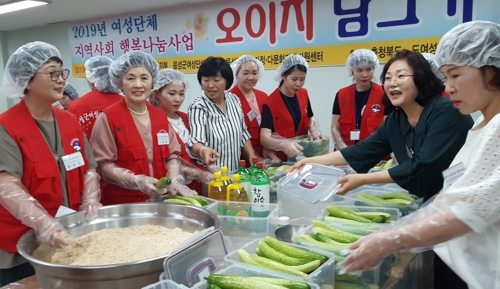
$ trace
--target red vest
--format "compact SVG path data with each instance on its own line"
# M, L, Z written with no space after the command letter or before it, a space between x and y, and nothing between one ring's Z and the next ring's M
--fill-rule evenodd
M179 111L177 111L178 114L182 120L188 131L190 131L189 123L188 121L188 117L186 113Z
M442 91L441 96L443 96L449 98L450 98L450 96L447 92L443 90L443 93Z
M59 206L63 204L63 191L61 181L61 173L51 150L48 146L43 135L27 108L25 102L22 101L0 115L0 122L20 149L23 160L23 173L22 182L29 192L51 216L55 216ZM85 157L84 135L75 116L63 110L53 107L53 113L58 125L65 155L76 152L71 143L74 139L79 140L82 154L85 161L85 165L67 172L67 187L69 206L75 210L79 210L84 184L84 174L88 169L88 163ZM24 225L2 206L0 206L0 226L2 233L0 240L0 249L10 252L17 252L16 244L20 237L30 229Z
M255 117L251 122L248 115L252 110L248 102L243 94L237 85L232 88L228 91L236 95L240 100L244 117L245 123L247 127L248 131L251 136L251 142L254 150L257 154L262 156L262 152L263 148L260 142L260 124ZM253 88L254 95L259 107L260 111L262 111L262 106L268 98L267 94L262 91Z
M137 175L141 174L149 176L150 172L147 152L133 118L128 110L124 98L122 100L104 110L117 147L117 158L116 165L122 168L128 169ZM153 177L159 179L167 174L165 162L170 155L168 145L158 145L157 134L160 132L169 132L169 123L164 111L146 102L150 117L151 123L151 131L153 147ZM101 202L104 206L108 205L141 202L148 200L148 196L137 190L129 190L113 184L103 181L101 184L102 195Z
M364 140L374 132L384 121L384 106L382 103L382 96L385 94L383 89L379 84L372 83L372 85L365 108L362 115L360 127L360 140ZM355 91L356 83L339 90L338 95L339 100L338 101L341 114L339 119L340 131L347 146L355 145L355 141L351 141L350 136L350 132L356 130Z
M301 88L296 94L299 104L301 115L301 119L297 131L295 131L294 120L282 98L278 87L268 98L264 104L267 104L271 112L273 119L274 132L280 136L286 138L291 138L302 135L307 135L310 122L310 120L307 114L307 108L309 101L307 90L305 88ZM277 152L277 156L283 161L285 161L289 158L282 152Z
M98 115L107 107L123 99L123 96L118 94L112 93L103 93L96 89L95 89L81 97L71 102L68 111L76 115L79 120L81 126L88 139L90 139L92 130Z

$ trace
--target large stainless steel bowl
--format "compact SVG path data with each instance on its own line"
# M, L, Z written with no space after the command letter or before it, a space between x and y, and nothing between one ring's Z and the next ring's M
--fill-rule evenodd
M39 246L34 231L30 230L19 239L17 246L19 253L28 260L35 269L38 279L43 289L54 289L58 288L71 289L75 288L82 289L111 289L115 288L126 289L138 289L158 281L159 276L163 270L163 261L165 256L134 262L113 265L97 266L70 266L53 264L41 259L33 258L33 253ZM74 238L78 237L91 232L107 228L120 228L147 224L164 226L168 228L179 228L191 232L211 227L219 228L219 217L208 211L198 207L164 203L140 203L136 204L129 204L109 206L101 208L96 219L90 222L86 220L84 214L80 212L63 217L59 219L61 223ZM149 244L142 244L144 248Z

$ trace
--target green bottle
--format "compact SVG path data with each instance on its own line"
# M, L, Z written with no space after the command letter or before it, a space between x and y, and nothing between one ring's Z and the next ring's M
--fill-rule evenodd
M264 218L268 216L270 211L269 205L270 201L270 183L268 175L263 171L263 162L258 162L257 167L255 171L251 176L251 187L252 197L250 201L252 203L251 212L252 217L260 218ZM259 233L266 232L267 229L265 220L256 220L251 227L251 231L254 233Z
M254 173L257 168L257 165L258 159L259 158L256 157L252 158L252 164L250 168L248 170L251 176Z
M246 161L244 160L240 160L239 162L239 166L238 170L236 170L235 174L239 174L240 176L240 182L243 187L247 193L248 194L248 198L250 201L251 197L251 190L250 177L251 175L249 171L246 167Z

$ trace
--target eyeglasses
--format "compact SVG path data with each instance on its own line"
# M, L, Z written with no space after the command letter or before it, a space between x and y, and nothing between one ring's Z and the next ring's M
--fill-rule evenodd
M398 84L402 84L408 77L415 76L413 75L400 75L395 78L394 79L395 84L400 85ZM384 80L384 86L389 86L392 82L392 78L388 77L385 77Z
M44 72L38 72L36 73L45 74L49 74L52 81L56 81L61 77L65 80L69 77L70 71L69 69L65 69L58 71L58 70L46 73Z

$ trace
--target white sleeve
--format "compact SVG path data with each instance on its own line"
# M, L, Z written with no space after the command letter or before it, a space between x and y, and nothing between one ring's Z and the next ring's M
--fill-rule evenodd
M483 128L483 132L477 136L481 138L479 144L471 154L471 160L463 176L454 183L444 194L448 201L454 214L464 223L476 232L481 233L485 231L487 227L495 223L500 220L500 129L500 114L498 114Z

